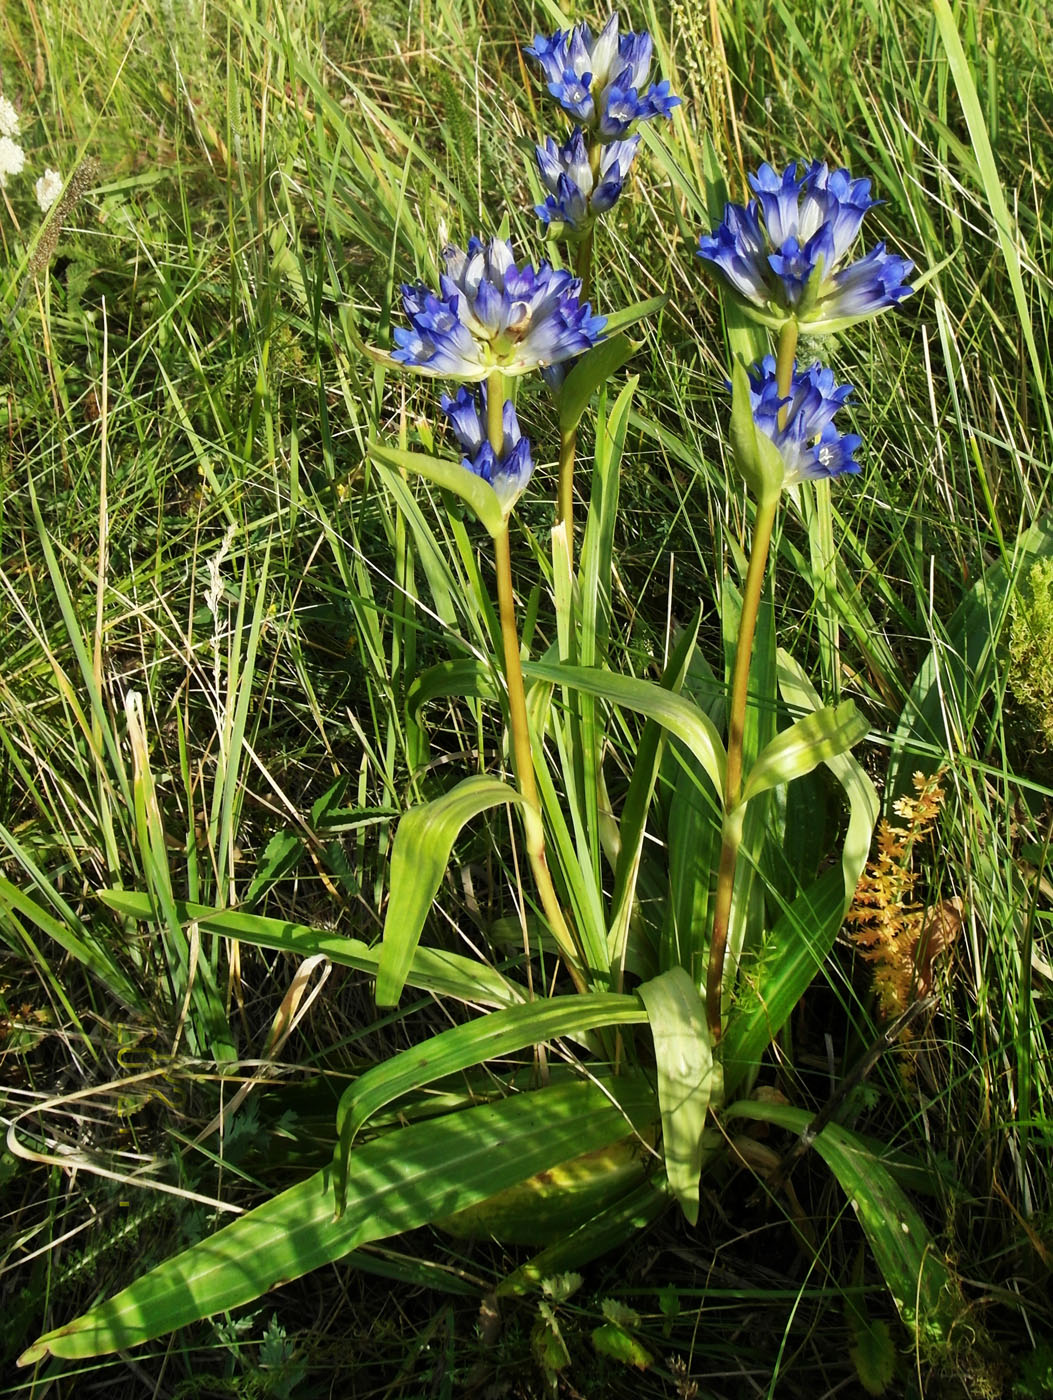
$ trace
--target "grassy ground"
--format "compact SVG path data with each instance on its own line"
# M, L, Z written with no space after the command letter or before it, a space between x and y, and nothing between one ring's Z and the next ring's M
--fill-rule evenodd
M518 246L539 250L529 149L555 116L521 46L558 21L541 3L219 4L158 0L105 6L47 0L0 13L0 84L21 111L28 174L9 180L0 214L0 1026L5 1122L36 1108L22 1139L33 1155L0 1156L4 1209L0 1350L5 1356L216 1224L222 1203L249 1204L331 1150L334 1095L353 1073L448 1023L430 997L378 1021L366 978L315 968L303 987L290 960L217 942L200 950L216 986L196 984L154 931L99 901L101 888L234 906L371 939L378 931L394 815L474 762L495 762L498 737L478 705L432 706L426 751L404 708L410 683L428 662L476 649L481 615L470 595L436 589L363 453L373 436L427 443L436 426L431 388L383 372L355 349L357 338L388 345L398 283L431 274L440 245L507 224ZM669 626L703 603L703 635L716 641L715 597L745 525L723 438L727 357L719 301L692 252L712 220L703 191L706 140L737 197L759 161L823 155L875 180L882 234L924 272L912 301L834 348L839 375L857 385L865 471L834 496L835 557L823 557L807 519L790 514L777 542L778 638L825 688L856 697L872 725L864 760L891 802L917 768L945 768L939 836L918 857L918 902L962 898L966 922L937 971L939 1007L912 1063L887 1055L853 1105L851 1122L924 1162L926 1220L959 1276L970 1310L939 1376L906 1350L845 1203L821 1163L803 1163L792 1200L769 1198L745 1169L711 1184L697 1231L667 1216L621 1255L602 1260L554 1314L570 1359L555 1384L562 1395L855 1396L861 1315L888 1322L896 1347L888 1394L1053 1395L1051 1134L1050 763L1041 731L1053 694L1053 624L1026 580L1053 545L1049 524L1052 31L1043 3L957 6L966 68L953 72L929 8L917 0L652 5L623 16L655 33L663 71L686 100L667 131L648 133L638 178L599 238L596 301L603 312L667 291L631 367L641 375L617 519L618 645L637 674L661 658ZM554 1333L533 1301L489 1324L478 1297L508 1270L510 1256L422 1231L307 1278L251 1310L105 1362L9 1376L4 1395L456 1396L545 1394L538 1346ZM779 1085L800 1104L820 1106L874 1029L870 973L847 940L791 1028ZM460 848L436 923L477 931L514 909L507 845L496 826ZM228 1090L206 1066L225 1047L282 1066L280 1087L250 1098L224 1140L199 1140ZM526 384L520 408L542 466L520 514L522 558L551 525L556 451L540 388ZM612 1299L638 1315L630 1329L655 1360L645 1373L600 1353L593 1338ZM75 176L58 217L43 232L30 183L48 165ZM420 507L457 571L468 569L439 499L420 487ZM276 1050L267 1035L283 998L302 1019ZM135 804L146 773L155 803Z

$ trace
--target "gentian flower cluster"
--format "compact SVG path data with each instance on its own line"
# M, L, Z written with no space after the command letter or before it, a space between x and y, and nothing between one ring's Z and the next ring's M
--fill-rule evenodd
M830 170L825 163L815 162L802 169L793 162L779 175L766 163L748 180L755 196L746 206L727 204L723 223L711 234L701 238L698 252L752 315L775 328L794 317L812 333L835 329L896 304L913 291L904 281L914 267L909 260L887 253L883 242L859 259L845 264L866 213L878 202L870 198L870 180L852 178L846 169Z
M464 468L491 484L506 516L528 484L533 471L530 443L521 433L514 406L511 401L504 401L502 417L503 443L496 453L488 438L486 423L487 401L487 387L482 385L477 399L476 392L462 385L454 399L443 393L440 401L465 454L461 462Z
M749 373L751 403L755 425L778 447L784 466L783 487L802 481L859 473L860 467L853 455L863 441L858 435L840 433L832 420L853 392L851 385L836 386L833 371L817 363L804 370L798 370L795 364L788 396L780 394L776 380L776 360L770 354Z
M439 296L421 284L402 287L403 302L412 327L395 329L394 360L421 373L477 382L497 371L506 376L516 376L566 361L602 340L606 318L592 315L589 304L580 302L581 281L543 261L536 270L529 264L517 268L509 243L496 238L487 245L473 237L466 252L451 244L443 253L446 271L441 275Z
M582 229L597 216L609 210L619 197L636 153L640 137L635 134L628 138L603 145L599 150L598 170L594 173L581 128L576 127L569 141L560 148L551 137L546 138L546 145L535 147L540 173L549 193L544 203L534 207L538 216L544 224L563 224L574 230Z
M629 133L634 124L661 116L668 117L681 99L671 94L668 80L646 86L654 46L648 32L619 34L619 18L614 13L596 38L585 24L549 36L537 35L527 52L538 60L552 95L577 123L569 140L561 147L550 137L535 150L542 179L549 193L544 203L535 207L539 217L547 225L559 225L576 235L586 232L597 217L611 208L620 195L639 145L639 135Z
M595 39L585 23L550 36L536 35L532 46L525 51L540 62L550 92L573 119L604 142L623 139L634 122L669 116L681 99L671 94L669 81L664 80L645 89L654 48L649 33L619 35L619 18L613 14Z

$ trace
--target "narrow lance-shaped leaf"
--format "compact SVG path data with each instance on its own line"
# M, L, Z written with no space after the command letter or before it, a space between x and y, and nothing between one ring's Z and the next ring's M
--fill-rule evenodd
M292 953L302 959L322 954L336 964L377 976L380 958L380 948L335 932L235 910L217 910L206 906L177 900L174 905L182 923L196 922L201 931L235 939L253 945ZM416 947L406 978L407 985L445 997L481 1006L506 1006L521 1003L524 992L489 965L445 950ZM109 889L98 895L104 903L121 914L146 921L157 921L150 897L143 893Z
M850 699L834 707L828 707L803 716L787 729L780 732L765 748L749 771L743 791L742 799L744 803L761 793L805 775L822 763L847 751L867 733L868 723Z
M682 695L674 694L654 682L601 670L542 662L524 663L524 673L530 678L592 694L613 704L648 716L684 743L699 761L718 794L723 792L726 753L714 723L699 707Z
M457 462L378 444L371 444L370 455L383 466L414 473L455 494L466 502L493 538L505 528L504 515L496 493L491 485Z
M638 997L630 995L586 994L559 998L542 998L511 1008L492 1012L467 1024L451 1028L399 1054L366 1072L343 1093L337 1113L338 1141L335 1156L336 1190L341 1214L345 1204L348 1174L357 1158L353 1148L354 1138L370 1117L397 1098L417 1088L499 1056L509 1054L541 1042L603 1026L641 1024L647 1020L647 1012Z
M826 960L843 919L844 897L841 871L832 867L785 909L767 935L756 958L745 960L721 1049L727 1095L753 1076L767 1047L781 1031L799 1000Z
M639 346L623 333L610 337L581 356L567 375L559 393L559 423L561 432L568 433L577 427L594 393L630 359Z
M916 1210L875 1153L849 1130L830 1122L815 1137L813 1147L833 1171L857 1215L900 1316L918 1344L939 1345L947 1341L964 1304L958 1294L943 1255L937 1249ZM745 1100L730 1106L726 1117L773 1123L799 1134L806 1131L812 1117L807 1111L783 1104Z
M583 1152L597 1150L654 1120L654 1099L649 1086L641 1079L624 1077L601 1085L588 1082L557 1084L433 1120L410 1124L364 1145L356 1156L345 1215L337 1221L333 1168L328 1167L243 1216L209 1238L160 1264L114 1297L38 1340L19 1357L20 1365L34 1365L48 1355L76 1360L127 1349L252 1301L269 1290L349 1254L354 1249L454 1213Z
M879 800L873 784L855 757L849 752L826 757L824 761L843 789L849 805L848 825L842 849L842 868L844 880L844 906L846 910L853 897L869 853L871 840L879 809ZM798 662L784 650L778 652L780 693L787 702L802 708L819 709L821 702L818 694Z
M401 994L426 918L447 867L454 842L466 824L485 810L512 802L523 803L522 797L509 784L488 775L474 775L434 802L408 811L399 824L392 849L390 884L391 893L384 926L376 989L376 1002L379 1007L395 1006Z
M696 1224L699 1212L699 1182L703 1157L703 1131L709 1106L719 1080L719 1070L714 1064L704 1002L685 968L675 967L640 985L637 992L647 1008L654 1043L663 1131L663 1152L669 1185L690 1224Z

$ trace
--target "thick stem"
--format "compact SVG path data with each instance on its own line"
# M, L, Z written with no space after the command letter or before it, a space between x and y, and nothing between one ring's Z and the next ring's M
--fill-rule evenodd
M539 798L533 765L512 580L508 521L494 538L498 598L514 764L518 789L525 803L526 844L538 892L549 926L576 987L580 992L588 989L580 972L575 941L564 916L547 864ZM504 385L502 376L495 374L488 380L488 433L491 446L497 456L503 443L502 415Z
M731 689L728 728L727 761L723 807L723 833L718 872L706 991L707 1019L714 1044L720 1038L722 1027L722 986L735 876L742 829L742 813L737 811L741 798L743 774L743 746L752 650L773 527L780 497L758 503L755 517L750 557L744 590ZM797 321L788 321L781 331L777 350L776 371L777 385L781 398L789 395L798 336ZM780 416L784 424L786 408Z
M778 503L777 498L758 507L754 524L753 540L743 598L730 701L722 844L719 864L707 981L706 1004L710 1031L715 1044L721 1034L721 1008L723 976L735 874L742 827L741 816L735 812L741 798L744 736L751 655L772 530Z
M573 530L574 470L577 441L577 427L567 430L561 430L560 438L559 471L556 522L565 524L568 542L571 550L573 564Z

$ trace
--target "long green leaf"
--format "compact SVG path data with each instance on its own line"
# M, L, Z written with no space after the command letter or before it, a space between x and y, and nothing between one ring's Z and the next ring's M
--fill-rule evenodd
M524 801L518 792L502 780L485 775L473 775L433 802L410 810L401 820L393 844L390 882L391 894L385 920L376 988L376 1005L389 1008L399 1001L428 912L446 871L454 842L466 824L485 810L508 803Z
M466 502L493 538L504 528L504 517L497 495L490 484L466 469L459 463L380 444L371 444L370 453L374 460L388 468L414 473L455 494Z
M916 1344L937 1347L945 1343L964 1307L943 1255L938 1251L915 1208L872 1149L849 1130L831 1122L815 1137L812 1145L834 1173L858 1217L903 1323L912 1333ZM737 1103L727 1109L727 1119L739 1118L772 1123L801 1135L807 1130L812 1115L790 1105L749 1100Z
M594 393L630 359L639 346L623 333L610 337L579 358L563 383L559 398L559 426L564 434L577 427Z
M704 712L687 698L664 689L654 682L601 670L542 662L524 663L524 672L530 678L583 691L616 705L648 716L684 743L698 760L718 793L723 791L726 754L715 725Z
M32 1365L49 1355L76 1360L123 1350L249 1302L273 1288L341 1258L359 1247L454 1213L583 1152L597 1150L654 1120L654 1096L644 1080L624 1078L599 1085L588 1081L551 1086L434 1120L411 1124L368 1143L356 1152L345 1214L337 1221L333 1171L330 1166L248 1213L208 1239L159 1265L113 1298L37 1341L20 1356L20 1365Z
M321 954L336 964L377 976L380 957L380 946L371 946L360 940L294 923L235 910L222 910L177 900L174 904L181 922L196 922L201 930L258 946L291 953L301 959ZM523 999L522 991L485 963L455 953L418 947L414 952L406 980L412 987L473 1004L498 1007L519 1004ZM156 916L149 895L119 890L100 891L101 900L121 914L154 923Z
M1021 235L1010 213L980 101L948 0L933 0L933 10L967 125L989 209L1012 290L1014 304L1028 351L1031 368L1048 427L1053 429L1043 373L1045 355L1040 353L1036 342L1029 301L1022 274Z
M691 1226L697 1224L699 1209L699 1182L703 1157L703 1131L708 1110L718 1082L719 1070L714 1063L704 1003L687 970L676 966L638 987L638 993L647 1009L654 1043L663 1131L663 1152L669 1185Z
M488 1014L469 1023L449 1029L397 1055L365 1073L343 1093L337 1113L338 1141L335 1157L337 1195L343 1210L348 1172L357 1158L352 1150L354 1139L371 1116L407 1092L499 1056L514 1053L528 1046L602 1026L646 1023L649 1014L638 997L630 995L587 994L556 998L544 998Z
M874 828L879 813L879 800L873 784L860 764L849 751L825 758L826 765L842 787L849 804L849 818L842 851L845 910L853 898L868 857ZM780 692L784 700L800 708L818 709L822 701L799 663L787 652L780 650L778 654Z
M31 921L61 948L84 965L107 989L116 999L137 1010L141 1004L141 996L113 958L107 954L104 944L98 946L88 941L89 929L74 918L59 920L0 874L0 926L4 912L15 912Z
M788 906L767 935L755 960L744 960L736 997L721 1046L726 1093L730 1095L743 1081L753 1075L766 1048L779 1034L806 988L825 963L844 917L844 894L841 870L832 867Z
M765 748L749 771L741 799L746 802L759 794L809 773L821 763L846 752L866 734L868 727L867 721L850 699L834 707L826 707L803 716L787 729L780 732Z

